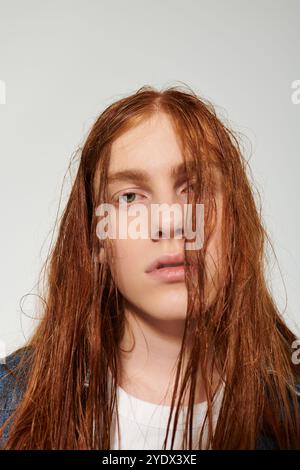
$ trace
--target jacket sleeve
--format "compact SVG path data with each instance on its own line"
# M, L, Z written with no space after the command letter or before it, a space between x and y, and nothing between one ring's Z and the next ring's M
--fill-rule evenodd
M258 436L256 443L256 450L278 450L278 448L273 439L263 433ZM300 384L298 383L296 384L295 385L295 391L297 396L298 402L298 407L300 412ZM292 403L291 401L291 405L292 407Z
M14 368L18 363L22 355L22 351L18 350L6 357L3 362L0 363L0 429L13 413L17 407L23 395L23 389L20 382L16 380L16 375L12 372ZM12 420L5 429L2 436L0 438L0 449L3 447L4 443L7 439L11 426Z
M2 449L6 442L8 438L11 426L12 423L9 423L6 427L2 434L0 438L0 450ZM0 410L0 428L4 425L8 418L10 417L14 410Z

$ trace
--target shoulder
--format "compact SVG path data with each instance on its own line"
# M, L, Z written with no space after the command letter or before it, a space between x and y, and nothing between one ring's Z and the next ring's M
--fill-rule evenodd
M28 375L28 367L30 363L32 348L27 347L23 347L18 349L6 357L1 359L0 366L0 429L13 414L21 400L25 389L26 382L26 378ZM0 450L7 439L10 431L11 421L0 436Z
M0 412L17 409L16 408L22 396L26 380L28 361L26 361L30 356L31 349L23 346L1 360L0 367Z

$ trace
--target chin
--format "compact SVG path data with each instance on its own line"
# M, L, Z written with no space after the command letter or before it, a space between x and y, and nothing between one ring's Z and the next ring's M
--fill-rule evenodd
M173 293L167 293L163 295L154 296L147 310L159 313L159 316L163 318L168 318L166 317L177 319L181 318L185 318L187 309L187 297L186 293L181 294L178 291Z

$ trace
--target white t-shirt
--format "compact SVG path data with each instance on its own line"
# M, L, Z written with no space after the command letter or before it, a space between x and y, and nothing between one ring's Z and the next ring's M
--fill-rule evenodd
M128 394L123 388L117 385L117 395L119 416L120 432L120 438L119 440L116 415L116 410L114 410L113 421L111 435L111 449L122 450L162 450L164 441L166 434L168 420L171 406L165 405L160 405L144 401ZM193 432L193 450L197 449L200 435L200 432L207 408L207 401L194 405ZM177 428L173 449L181 449L182 440L184 429L184 418L187 414L187 406L184 406L178 419ZM222 400L224 391L224 383L223 383L215 397L213 405L213 429L215 429ZM175 409L172 416L166 449L171 449L172 431L172 423L174 423ZM206 443L207 435L207 421L206 419L204 435L204 443Z

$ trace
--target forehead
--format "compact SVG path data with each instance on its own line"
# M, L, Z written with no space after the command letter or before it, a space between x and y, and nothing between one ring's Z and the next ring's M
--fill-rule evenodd
M158 176L175 178L177 176L185 174L185 165L183 155L181 151L181 142L174 129L171 120L167 114L161 111L150 117L144 120L136 126L120 135L111 145L110 154L108 165L108 182L129 180L133 179L143 181L155 179ZM219 165L212 160L211 167L214 178L221 185L222 177ZM100 181L99 166L94 177L94 189L96 194ZM189 160L188 164L192 173L194 168L193 161Z
M167 114L160 112L146 119L135 127L126 132L115 140L112 145L109 167L109 173L126 169L143 169L149 173L167 170L171 167L184 161L180 146L180 142L176 134L171 121Z

